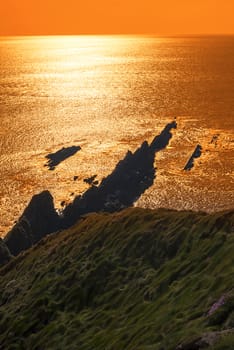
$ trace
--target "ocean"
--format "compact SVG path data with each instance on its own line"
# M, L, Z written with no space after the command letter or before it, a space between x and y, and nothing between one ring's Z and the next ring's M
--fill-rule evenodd
M154 185L147 190L134 205L143 207L156 208L160 207L212 212L234 208L234 36L180 37L128 36L47 36L41 37L0 37L0 236L4 236L19 216L33 195L45 189L51 191L57 208L61 210L61 203L69 203L75 196L84 192L90 186L83 180L94 175L99 182L112 171L128 150L135 151L144 140L150 142L170 122L176 119L177 127L167 148L157 153L155 161L156 173ZM46 165L46 155L71 146L81 146L80 150L50 171ZM183 169L198 143L202 148L201 156L194 161L194 166L189 172Z

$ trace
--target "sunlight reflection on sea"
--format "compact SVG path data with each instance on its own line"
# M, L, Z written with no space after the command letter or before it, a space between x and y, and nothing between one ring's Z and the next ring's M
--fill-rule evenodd
M233 66L234 48L234 37L210 37L162 38L139 36L75 36L71 37L6 37L0 39L1 64L0 69L0 177L0 234L4 234L18 217L33 194L48 188L55 198L55 204L59 208L62 201L71 201L75 194L81 193L88 187L82 180L96 173L99 181L111 172L117 163L129 149L133 151L145 140L150 141L165 125L176 117L178 127L167 149L157 154L156 161L157 172L154 185L135 204L153 208L161 207L213 211L231 208L234 202L234 164L233 160L234 142L234 70ZM44 167L46 154L72 145L81 146L81 151L59 164L53 172ZM196 160L194 169L184 173L183 168L198 142L203 147L202 156ZM78 181L72 180L77 175Z

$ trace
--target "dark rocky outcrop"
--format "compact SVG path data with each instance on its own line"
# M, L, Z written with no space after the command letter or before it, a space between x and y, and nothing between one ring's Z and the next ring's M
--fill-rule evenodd
M165 148L168 144L172 136L171 130L177 128L177 124L176 121L174 121L172 122L167 124L166 126L160 134L155 137L150 146L151 150L155 152L155 153Z
M47 234L54 232L59 229L59 217L55 210L52 196L49 191L44 191L37 195L33 196L30 202L26 208L16 224L6 236L4 240L8 248L13 255L17 255L23 250L27 249L37 242L43 237Z
M213 134L212 140L211 138L210 144L212 144L216 147L217 147L218 141L220 134L215 134L214 136Z
M56 166L62 162L64 160L72 156L78 152L82 148L79 146L72 146L70 147L64 147L56 152L48 154L46 157L48 160L47 164L44 166L46 166L50 169L48 170L54 170Z
M31 247L33 243L33 236L31 227L28 221L25 217L22 217L15 225L7 235L4 240L6 245L11 253L15 256L19 254L20 252L25 250Z
M10 261L11 257L10 251L9 250L7 246L4 241L0 238L0 265L6 264L6 263Z
M184 168L184 170L188 171L192 169L194 165L194 159L199 158L201 156L202 152L202 146L198 144L195 149L193 153L190 158L186 164Z
M65 207L60 216L57 213L54 207L53 198L49 191L45 191L37 195L33 196L29 204L16 224L9 233L5 236L5 242L11 253L16 255L36 243L47 234L69 227L75 223L82 215L93 212L98 212L102 211L109 212L114 212L130 206L152 185L156 176L156 170L154 166L155 154L167 146L172 136L171 130L177 126L175 121L168 124L161 133L154 138L150 145L146 141L133 153L128 151L124 159L119 162L114 170L110 175L103 179L99 186L96 186L95 175L87 180L91 187L81 196L77 196L72 203ZM73 153L77 152L78 148L74 146L49 155L47 158L50 158L49 166L53 167L60 161ZM65 201L60 204L65 206Z
M94 175L90 177L84 179L83 181L89 185L95 185L99 182L96 180L97 175Z
M63 212L62 227L65 228L74 224L80 216L92 212L97 212L101 211L112 212L117 211L130 206L152 185L156 176L156 170L154 166L155 154L167 146L172 136L171 130L177 126L175 121L168 124L161 133L162 134L156 136L150 145L146 141L133 153L128 151L124 159L119 162L114 170L110 175L103 179L99 186L93 186L89 189L81 196L77 196L72 203L67 206Z

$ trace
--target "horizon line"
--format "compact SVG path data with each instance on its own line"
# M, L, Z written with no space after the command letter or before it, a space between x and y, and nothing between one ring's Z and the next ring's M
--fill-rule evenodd
M133 33L59 33L55 34L49 33L45 34L45 33L30 33L22 34L1 34L0 32L0 37L17 37L36 36L40 36L38 37L45 36L151 36L166 37L170 37L189 36L187 37L196 36L234 36L234 32L232 33L164 33L166 34L160 33L152 33L148 32L142 33L137 33L131 32Z

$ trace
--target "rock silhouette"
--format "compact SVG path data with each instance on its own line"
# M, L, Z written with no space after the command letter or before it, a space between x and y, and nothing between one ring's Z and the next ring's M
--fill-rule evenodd
M99 186L93 186L89 189L81 196L77 196L72 203L65 208L62 215L62 227L65 228L74 224L80 216L92 212L97 212L102 211L111 212L118 211L122 209L133 205L133 204L153 183L156 175L156 171L154 167L155 154L167 146L172 136L171 129L178 127L175 121L168 124L160 134L156 136L150 145L145 140L143 143L134 153L128 151L124 159L119 162L113 172L108 176L102 180Z
M25 217L21 217L18 221L7 235L5 238L5 243L12 255L16 256L17 255L22 251L23 251L31 247L33 244L32 230L30 225L28 221Z
M214 136L213 134L212 140L211 138L210 144L213 144L216 148L218 143L218 139L220 135L221 134L215 134Z
M194 160L195 158L199 158L201 156L202 152L202 146L198 144L195 149L193 153L190 158L186 164L184 168L184 170L188 171L192 169L194 165Z
M85 178L83 181L88 184L91 185L96 185L98 182L99 181L95 180L97 176L98 175L94 175L88 178Z
M54 232L59 229L59 217L55 210L53 202L53 198L49 191L44 191L37 195L33 196L30 202L19 219L18 221L4 239L4 241L9 250L13 255L17 255L23 250L27 249L37 242L43 237L47 234Z
M151 150L155 152L155 153L163 149L167 146L169 142L172 137L171 130L177 128L177 124L176 121L174 121L172 122L167 124L160 134L155 137L150 146Z
M68 147L64 148L64 147L56 152L48 154L46 157L48 160L47 164L45 164L49 169L50 170L54 170L56 166L66 159L72 156L78 152L82 148L79 146L70 146L72 147Z
M101 181L100 186L95 186L94 180L96 176L92 177L91 187L81 196L76 196L73 202L65 207L63 211L58 215L54 207L53 198L49 191L45 191L33 197L16 224L6 236L4 242L12 255L17 255L22 251L27 249L37 242L47 234L69 227L75 223L82 215L94 212L114 212L132 206L137 199L152 185L156 176L156 170L154 166L155 154L167 146L172 136L171 130L177 126L175 121L168 124L160 134L155 137L150 145L145 140L142 144L134 153L128 151L126 155L117 165L113 172Z

